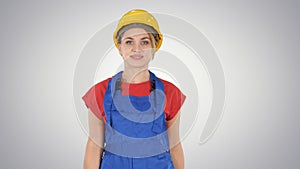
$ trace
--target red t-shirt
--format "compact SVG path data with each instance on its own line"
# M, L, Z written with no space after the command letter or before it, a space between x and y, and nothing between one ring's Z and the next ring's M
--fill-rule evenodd
M104 97L106 90L108 86L108 82L112 79L110 78L107 79L98 83L91 87L88 91L82 98L84 101L86 106L91 109L92 112L100 119L104 118L105 119L106 119L103 106ZM160 79L164 85L164 90L166 98L165 103L164 110L165 116L167 121L173 119L171 118L175 117L184 102L186 97L176 86L169 82L162 79ZM146 81L148 82L144 82L131 84L123 82L121 86L122 90L122 95L145 96L149 96L150 92L151 84L150 86L151 81Z

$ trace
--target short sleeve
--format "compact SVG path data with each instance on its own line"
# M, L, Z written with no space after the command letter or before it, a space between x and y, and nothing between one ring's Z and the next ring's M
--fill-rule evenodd
M94 115L100 119L105 118L105 115L103 107L103 103L104 97L108 83L108 81L111 79L107 79L103 81L98 83L90 88L82 97L83 100L86 106L86 107L90 109Z
M164 89L166 97L165 105L165 109L166 119L168 121L174 118L177 114L181 108L186 98L186 96L182 93L180 89L173 84L169 82L165 81L163 81L164 83Z

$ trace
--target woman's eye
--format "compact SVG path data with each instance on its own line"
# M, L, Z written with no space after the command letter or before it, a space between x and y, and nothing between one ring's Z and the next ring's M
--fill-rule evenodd
M129 45L133 44L133 41L127 41L124 43Z
M147 41L142 41L141 44L144 45L148 45L150 43Z

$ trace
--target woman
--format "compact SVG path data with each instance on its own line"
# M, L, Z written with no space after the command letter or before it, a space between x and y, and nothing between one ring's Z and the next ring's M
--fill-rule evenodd
M157 77L152 72L148 70L149 63L153 58L156 52L160 47L162 43L162 37L156 20L151 14L144 10L131 10L122 16L116 29L113 35L114 43L118 50L124 61L124 71L119 72L114 76L96 84L82 97L89 110L89 138L87 142L84 163L84 169L149 169L184 169L184 157L179 135L180 109L185 99L185 95L173 84Z

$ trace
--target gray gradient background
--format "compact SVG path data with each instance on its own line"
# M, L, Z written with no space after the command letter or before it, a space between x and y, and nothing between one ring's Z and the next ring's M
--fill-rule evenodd
M1 64L0 68L1 82L1 139L0 168L7 169L27 168L36 169L57 168L55 169L82 168L85 147L86 137L77 119L73 103L72 86L73 75L76 63L82 49L90 37L103 26L118 18L125 12L133 8L144 8L150 11L166 13L182 18L191 23L204 33L214 46L218 54L225 73L227 98L225 111L221 123L212 138L206 143L200 146L190 145L184 145L186 157L186 169L196 168L213 169L225 168L236 169L270 168L277 169L285 168L296 169L300 167L299 97L300 87L299 71L300 5L299 1L212 1L208 2L200 1L166 1L162 2L154 1L91 1L87 2L81 1L0 1L1 45Z

